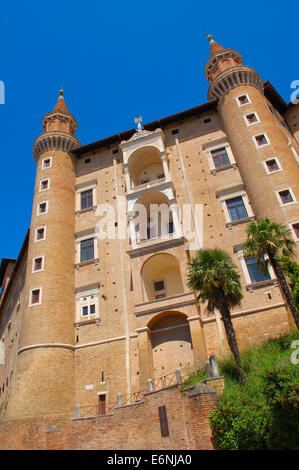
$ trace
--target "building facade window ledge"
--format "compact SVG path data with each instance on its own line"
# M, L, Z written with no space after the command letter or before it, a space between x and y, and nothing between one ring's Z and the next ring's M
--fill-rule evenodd
M75 213L77 215L79 215L86 212L93 211L95 212L97 208L97 205L93 205L95 206L88 207L84 209L77 210Z
M155 299L135 305L135 315L137 316L146 315L159 312L168 309L181 308L185 306L192 305L196 304L196 300L192 292L182 292L175 295L159 299Z
M88 319L73 323L76 328L81 326L93 324L99 324L101 320L99 319L101 318L97 318L93 319Z
M235 163L233 163L231 164L217 168L215 168L211 170L210 171L212 175L216 175L215 174L224 170L231 169L235 169L236 171L237 167L237 164Z
M135 194L151 188L158 187L171 183L171 181L166 179L165 177L162 178L150 181L144 184L139 185L132 188L128 191L125 193L128 195Z
M248 217L234 221L228 222L226 223L226 227L228 228L232 228L232 226L238 225L244 223L248 223L248 222L256 220L256 217L254 216L250 216L252 217Z
M257 289L266 287L270 285L278 285L278 281L275 279L268 279L270 280L265 280L265 281L248 284L246 284L246 291L251 292Z
M81 262L75 264L75 268L78 269L81 267L92 264L94 264L96 267L99 263L99 258L94 259Z

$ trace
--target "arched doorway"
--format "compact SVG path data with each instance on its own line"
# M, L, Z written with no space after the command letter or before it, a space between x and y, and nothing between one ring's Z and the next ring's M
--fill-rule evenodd
M169 311L160 314L155 317L149 322L148 326L151 332L151 340L153 360L153 374L154 378L169 374L174 372L176 368L180 368L184 372L191 368L194 364L194 359L192 342L189 325L186 315L179 312Z

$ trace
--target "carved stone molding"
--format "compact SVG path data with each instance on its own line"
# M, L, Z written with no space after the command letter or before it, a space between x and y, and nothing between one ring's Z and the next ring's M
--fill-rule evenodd
M80 144L79 140L75 137L68 134L61 132L57 131L54 133L48 133L50 134L45 133L40 136L35 140L33 148L33 154L35 161L38 161L40 155L47 151L52 150L62 150L68 152L81 145Z

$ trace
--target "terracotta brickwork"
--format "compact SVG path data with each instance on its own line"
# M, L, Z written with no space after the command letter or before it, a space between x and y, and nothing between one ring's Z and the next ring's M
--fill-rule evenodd
M144 403L116 410L112 417L98 417L91 421L71 421L76 405L98 407L103 401L107 409L115 406L117 394L127 397L133 393L147 390L148 379L156 380L180 368L184 375L203 366L211 355L226 355L229 350L219 312L208 313L206 305L198 305L187 284L186 264L199 248L221 248L231 255L241 278L244 296L241 306L231 311L239 345L242 350L288 330L291 324L276 279L270 267L268 279L257 279L251 275L242 251L248 222L267 216L288 225L295 240L299 241L298 105L287 106L268 82L263 84L256 71L242 64L242 56L233 49L224 49L210 38L211 56L206 66L206 77L210 82L209 101L197 107L143 126L138 120L138 128L82 147L74 135L77 125L74 116L68 112L62 92L54 109L43 118L43 133L34 142L34 156L37 166L30 235L25 241L18 260L3 260L0 270L2 292L0 302L0 347L5 350L5 364L0 364L0 407L12 445L28 448L36 430L42 430L35 448L82 448L84 439L90 448L107 448L109 440L120 448L178 444L185 448L209 448L211 444L207 421L208 412L215 405L214 394L178 399L177 418L175 410L176 391L169 392L171 438L167 443L160 438L156 414L157 394L147 396ZM133 211L140 201L147 207L154 203L165 203L169 211L168 234L152 233L152 215L147 213L147 230L151 238L145 241ZM186 228L176 213L176 205L182 209L186 204L192 207L190 227L197 245L188 242ZM115 212L112 224L116 237L102 236L108 231L100 225L105 210ZM190 428L195 421L205 436L205 443ZM126 229L125 238L116 236L123 225ZM17 437L12 439L13 426L18 420ZM180 428L179 415L186 424L184 433ZM149 428L143 435L141 431L147 419ZM59 429L46 432L53 424ZM230 209L235 202L240 209ZM114 430L121 425L119 434Z

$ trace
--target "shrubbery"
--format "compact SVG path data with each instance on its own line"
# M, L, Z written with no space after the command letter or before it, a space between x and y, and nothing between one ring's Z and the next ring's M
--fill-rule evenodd
M299 450L299 365L291 364L290 357L293 351L290 347L292 341L299 338L299 332L283 336L275 340L271 339L261 347L251 349L242 354L242 360L246 373L246 386L237 381L237 371L233 361L229 359L220 363L220 370L225 376L226 385L224 393L210 420L214 436L220 449L246 449L250 450L267 449L283 450L288 449Z

